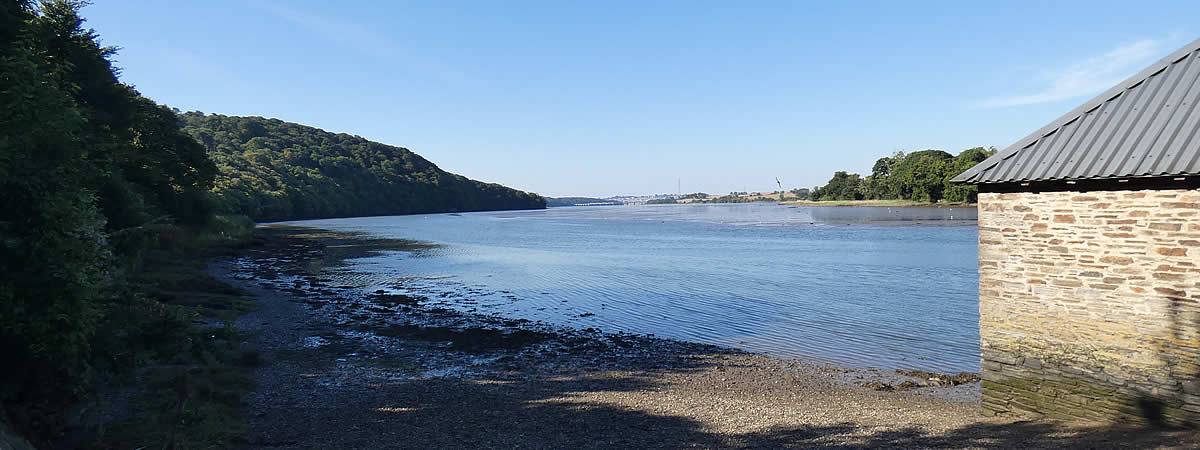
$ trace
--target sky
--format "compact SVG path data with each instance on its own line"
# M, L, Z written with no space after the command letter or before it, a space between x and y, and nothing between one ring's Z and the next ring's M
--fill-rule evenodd
M210 0L205 2L102 0L82 11L105 45L122 47L115 59L123 80L156 101L185 111L270 117L359 136L413 150L448 171L550 196L590 196L775 190L777 177L787 189L823 185L837 169L867 174L875 160L901 150L941 149L954 153L976 146L1006 147L1200 36L1200 3L1193 0L1137 3L1100 1L973 2L631 1L364 1Z

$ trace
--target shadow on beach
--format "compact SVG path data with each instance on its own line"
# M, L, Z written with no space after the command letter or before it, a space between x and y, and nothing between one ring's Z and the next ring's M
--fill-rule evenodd
M697 344L590 330L534 331L517 321L466 317L461 312L424 310L417 301L404 296L339 297L315 269L347 257L394 248L419 250L422 244L407 242L359 244L350 237L283 229L267 233L267 244L248 258L271 262L255 266L253 276L237 277L233 268L221 275L257 294L260 308L239 320L261 349L263 363L256 371L257 390L247 398L247 431L242 448L857 448L880 447L925 448L1194 448L1198 442L1194 431L1036 421L1018 421L983 418L975 404L911 392L878 392L861 386L849 371Z
M618 376L595 374L551 380L527 381L440 379L386 383L336 399L267 412L281 417L249 443L251 447L354 448L842 448L902 447L907 448L1140 448L1167 447L1193 448L1197 441L1191 432L1143 429L1134 427L1088 426L1050 422L976 423L937 433L917 426L867 426L856 422L778 427L764 431L730 434L713 431L711 424L680 415L666 415L580 399L589 396L611 397L658 388L653 374Z

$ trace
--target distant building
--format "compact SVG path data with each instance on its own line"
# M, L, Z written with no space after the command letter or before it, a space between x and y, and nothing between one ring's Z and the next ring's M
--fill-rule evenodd
M1200 43L1199 39L953 179L979 186L979 286L984 408L998 414L1031 413L1056 417L1099 420L1144 420L1200 424L1200 185Z

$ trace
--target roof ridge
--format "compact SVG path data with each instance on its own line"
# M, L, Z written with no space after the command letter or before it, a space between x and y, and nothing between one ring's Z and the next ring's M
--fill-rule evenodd
M1129 90L1140 85L1155 75L1200 49L1200 39L1196 39L1138 72L1051 122L955 177L950 181L958 183L969 182L983 172L1014 156L1021 151L1031 146L1043 138L1056 132L1110 101L1124 94Z

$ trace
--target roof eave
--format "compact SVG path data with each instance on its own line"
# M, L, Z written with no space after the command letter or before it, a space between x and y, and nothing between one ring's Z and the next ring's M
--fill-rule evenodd
M1023 138L950 180L952 183L975 184L1012 183L1016 180L1003 180L980 182L971 180L978 177L980 173L1011 157L1016 153L1032 145L1038 140L1050 135L1084 114L1100 106L1166 68L1173 63L1200 49L1200 39L1197 39L1152 64L1143 70L1133 75L1027 136ZM1129 177L1113 177L1116 179Z

